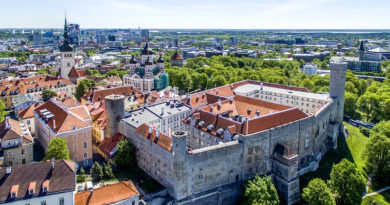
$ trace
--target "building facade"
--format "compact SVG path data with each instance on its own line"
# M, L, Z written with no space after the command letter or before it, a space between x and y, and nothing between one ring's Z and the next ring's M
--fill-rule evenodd
M16 165L27 164L33 161L33 148L34 142L29 130L28 131L27 127L25 123L8 118L1 123L0 128L0 132L1 152L3 152L2 166L6 166L8 167Z
M182 131L173 132L165 137L146 124L138 126L136 134L132 134L132 128L125 117L119 124L119 132L131 139L137 149L137 161L143 169L166 188L177 204L235 204L239 198L243 182L257 175L268 175L272 177L281 197L290 205L300 200L299 176L317 169L319 162L327 151L337 146L337 137L342 131L342 120L344 91L346 64L335 62L331 64L330 91L328 95L310 93L307 89L288 86L250 81L244 81L206 91L205 98L200 92L198 101L191 96L184 100L188 104L197 106L191 114L183 120L184 127ZM287 99L296 100L287 104ZM274 88L283 89L284 93ZM280 94L283 96L276 96L272 94ZM247 89L254 86L252 90Z
M161 90L169 86L169 77L167 73L165 73L165 67L164 62L162 58L162 53L156 63L153 62L155 57L154 53L149 48L147 42L144 48L141 53L141 58L139 59L140 63L137 62L133 56L129 64L125 66L131 71L123 77L123 84L126 86L130 85L131 86L138 89L142 92L149 92L153 90Z
M50 141L58 137L66 140L68 146L70 157L80 167L89 167L93 164L92 147L92 119L85 105L68 108L51 99L34 110L34 117L36 129L36 136L44 150L46 150Z

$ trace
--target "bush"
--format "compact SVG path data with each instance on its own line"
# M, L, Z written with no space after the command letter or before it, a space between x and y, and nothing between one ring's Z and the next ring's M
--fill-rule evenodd
M103 166L104 174L104 178L109 179L115 178L114 177L114 176L111 165L108 163L104 163Z
M97 162L96 162L92 165L91 170L91 176L94 182L98 182L102 179L104 175L103 173L103 169L101 165Z
M77 175L76 179L77 183L81 183L86 181L87 176L84 169L82 168L81 167L79 175Z

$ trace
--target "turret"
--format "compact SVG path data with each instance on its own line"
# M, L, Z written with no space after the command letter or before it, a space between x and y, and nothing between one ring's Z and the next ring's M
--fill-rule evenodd
M359 47L359 61L362 61L364 58L365 48L364 43L365 42L361 41Z
M345 85L346 77L347 63L345 62L331 62L330 65L330 74L329 91L330 97L337 103L337 107L334 120L338 123L340 127L340 131L343 132L343 121L344 105L344 101Z
M123 95L113 95L115 94L105 97L105 103L106 123L106 131L107 131L106 135L107 137L111 137L118 133L118 128L120 120L123 118L124 114L124 100L125 96Z
M136 67L137 61L135 59L135 55L132 55L132 57L129 63L130 73L130 75L133 75L136 71Z
M188 136L187 132L181 131L176 131L172 133L172 146L173 162L174 178L173 178L175 186L174 187L173 193L171 193L174 197L176 199L180 199L185 197L186 195L187 179L187 154L186 137Z

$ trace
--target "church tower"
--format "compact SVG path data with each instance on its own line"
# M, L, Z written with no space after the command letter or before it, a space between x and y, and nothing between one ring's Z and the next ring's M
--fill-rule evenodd
M60 74L61 78L68 79L69 79L68 75L71 70L75 65L75 56L73 47L69 44L69 36L68 32L67 23L66 17L65 16L64 35L64 40L63 45L60 46L61 58L61 63Z
M365 46L363 41L361 41L359 47L359 61L362 61L364 58L365 50Z

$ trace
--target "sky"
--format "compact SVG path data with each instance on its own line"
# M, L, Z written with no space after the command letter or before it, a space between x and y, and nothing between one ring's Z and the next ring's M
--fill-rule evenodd
M390 29L390 11L390 0L137 0L12 0L0 0L0 28L59 28L63 27L65 12L70 23L78 23L81 28L132 28L189 29L193 28L200 29Z

